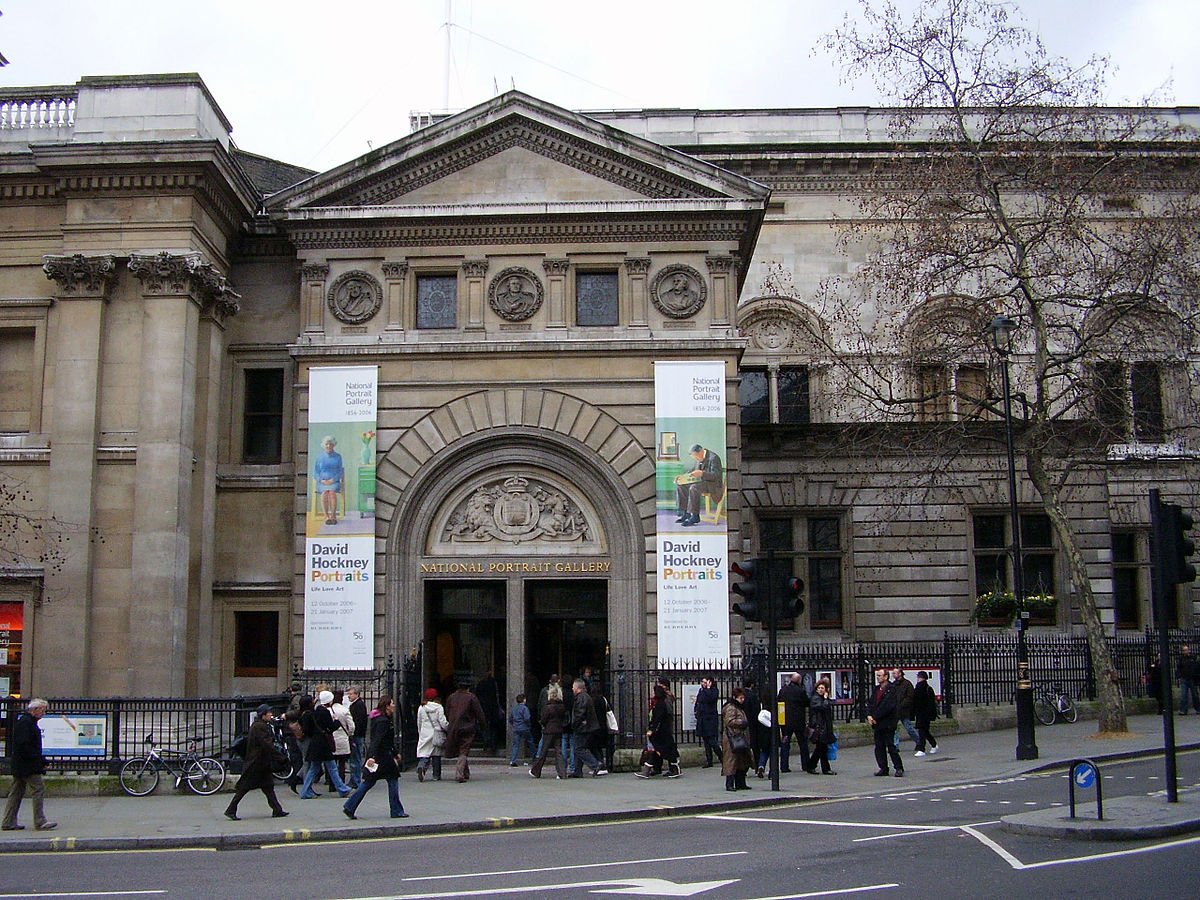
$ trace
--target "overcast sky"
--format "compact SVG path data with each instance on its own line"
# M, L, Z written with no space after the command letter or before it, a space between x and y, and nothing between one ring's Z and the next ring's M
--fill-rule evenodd
M3 86L70 85L85 75L199 72L234 127L234 140L242 149L316 169L327 169L406 135L410 110L440 110L446 106L446 34L451 33L448 108L463 109L512 87L571 109L812 107L878 104L870 84L840 85L835 61L812 52L818 40L856 6L848 0L608 0L602 3L565 0L453 0L448 30L446 0L343 0L335 3L288 0L0 0L0 50L11 63L0 71ZM1193 0L1020 0L1028 21L1054 53L1081 61L1093 52L1108 55L1116 68L1110 100L1136 99L1170 84L1167 100L1182 105L1200 105L1200 4Z

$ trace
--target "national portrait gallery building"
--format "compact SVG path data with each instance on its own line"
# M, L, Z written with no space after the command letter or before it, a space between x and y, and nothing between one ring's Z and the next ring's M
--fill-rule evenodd
M691 657L723 663L762 635L729 611L729 563L771 551L805 581L805 610L784 628L784 642L931 638L980 626L970 618L977 594L1010 578L1007 482L1001 430L959 456L941 485L898 495L913 467L915 425L848 452L835 436L862 416L836 401L827 360L812 336L832 329L811 301L821 283L855 267L831 226L853 198L860 170L888 152L866 110L571 112L514 91L443 119L329 171L313 172L236 147L229 122L198 75L87 77L74 86L0 90L0 472L21 515L0 534L0 692L54 696L246 694L283 688L293 668L372 669L421 645L428 683L496 675L514 693L529 675ZM1150 625L1147 485L1188 486L1198 473L1193 451L1164 439L1195 376L1195 364L1126 376L1133 405L1158 390L1159 437L1126 434L1122 450L1091 460L1069 503L1108 630ZM1066 566L1031 487L1020 487L1027 567L1060 602L1035 627L1061 633L1079 628ZM986 356L941 361L948 379L995 378ZM1180 591L1176 624L1192 624L1191 593Z

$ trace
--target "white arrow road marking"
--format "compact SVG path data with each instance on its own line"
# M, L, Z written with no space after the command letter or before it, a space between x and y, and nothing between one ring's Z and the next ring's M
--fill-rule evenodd
M529 894L586 888L595 889L617 887L633 888L630 890L613 892L675 896L688 896L739 881L736 879L726 881L687 883L676 883L668 880L628 878L569 883L527 885L500 888L492 887L484 889L398 895L393 894L370 897L347 898L347 900L434 900L442 898L486 896L506 894ZM610 891L592 890L593 894Z
M676 883L668 880L655 878L629 879L630 887L593 890L589 893L664 896L692 896L719 887L738 882L739 879L690 883Z
M471 878L546 872L561 872L567 870L595 868L610 868L623 865L656 864L675 861L686 861L742 855L746 855L749 851L727 851L692 855L625 860L606 861L588 864L559 865L548 867L517 869L508 869L499 871L452 874L439 874L403 877L401 881L444 880L452 878Z
M825 897L848 894L861 893L899 887L899 883L884 883L880 884L840 889L832 889L806 893L783 895L779 895L771 897L747 898L747 900L806 900L806 898Z

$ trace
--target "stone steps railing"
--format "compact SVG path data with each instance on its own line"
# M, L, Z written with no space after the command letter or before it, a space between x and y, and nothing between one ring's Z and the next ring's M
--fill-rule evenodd
M60 129L73 127L78 89L74 86L53 87L14 89L0 89L0 131L8 131L34 129Z

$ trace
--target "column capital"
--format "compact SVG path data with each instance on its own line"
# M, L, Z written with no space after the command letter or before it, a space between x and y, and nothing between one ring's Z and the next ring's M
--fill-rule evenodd
M630 274L644 275L648 273L651 260L648 258L626 258L623 263Z
M135 253L130 256L128 266L130 273L140 281L145 292L150 295L173 295L186 294L197 300L205 311L221 320L238 313L240 295L231 289L224 276L213 266L205 261L199 252L182 252L162 251L157 253Z
M478 278L482 278L486 276L488 268L488 261L484 260L468 260L463 262L461 266L462 270L467 277Z
M317 264L307 264L301 267L301 277L304 282L324 281L328 276L331 268L326 264Z
M736 271L737 266L737 257L733 255L723 255L721 256L706 256L705 261L710 273L724 273Z
M115 278L116 270L115 256L108 254L90 256L82 254L71 255L47 255L43 257L43 270L47 277L57 283L63 295L73 296L104 297Z
M542 263L544 269L548 275L566 275L569 269L570 263L569 259L544 259Z
M386 279L401 279L405 277L409 269L408 262L385 262L382 266L382 271Z

